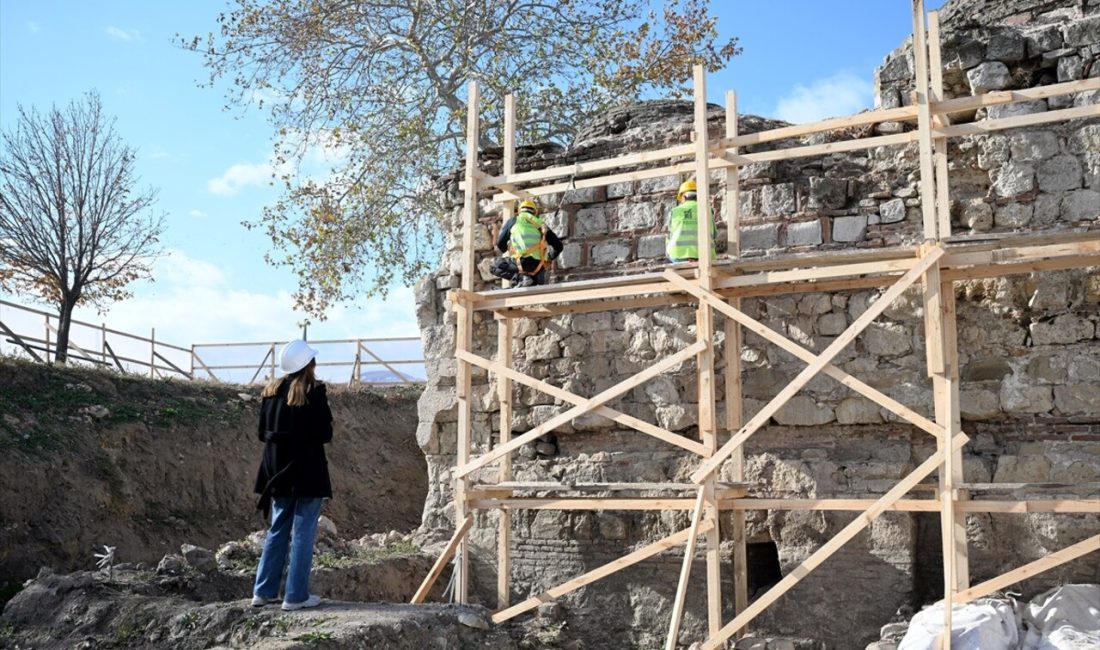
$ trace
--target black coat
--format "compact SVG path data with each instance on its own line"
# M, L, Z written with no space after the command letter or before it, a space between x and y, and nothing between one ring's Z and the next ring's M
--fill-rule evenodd
M290 381L284 381L274 396L263 398L257 432L259 440L264 442L263 455L256 479L255 492L261 495L257 508L266 513L270 497L296 497L309 498L332 497L332 492L325 451L323 445L331 441L333 432L331 411L329 407L325 385L319 382L307 395L307 403L303 406L288 406L287 399Z

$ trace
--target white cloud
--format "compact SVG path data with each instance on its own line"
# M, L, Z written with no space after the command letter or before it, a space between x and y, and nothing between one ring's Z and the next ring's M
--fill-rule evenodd
M131 30L126 30L112 25L105 28L105 32L111 37L126 42L142 41L143 39L140 31L135 29Z
M36 33L40 32L41 28L37 22L33 21L28 21L26 25L28 30L32 33Z
M148 154L148 158L152 160L160 160L167 159L171 158L171 154L163 150L157 149Z
M262 186L270 181L274 170L273 165L268 161L260 163L237 163L228 168L221 176L211 179L207 183L207 189L214 194L225 195L235 195L243 188L249 186Z
M849 71L841 71L831 76L813 81L809 86L798 84L778 101L772 113L775 118L794 123L810 122L830 117L847 115L872 106L873 100L873 87L871 82Z
M191 209L187 214L193 218L200 219L205 219L208 215L203 211L196 209Z

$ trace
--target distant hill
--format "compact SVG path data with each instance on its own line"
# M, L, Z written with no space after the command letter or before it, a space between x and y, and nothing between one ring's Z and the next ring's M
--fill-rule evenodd
M360 380L364 383L404 383L405 380L388 370L374 370L361 373ZM424 378L415 375L411 373L404 373L408 379L415 381L424 381Z

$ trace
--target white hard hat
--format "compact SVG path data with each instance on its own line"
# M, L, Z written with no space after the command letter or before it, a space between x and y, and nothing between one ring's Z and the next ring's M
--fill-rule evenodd
M304 369L317 355L319 351L310 347L304 340L299 339L291 341L284 346L280 353L279 360L280 369L289 375Z

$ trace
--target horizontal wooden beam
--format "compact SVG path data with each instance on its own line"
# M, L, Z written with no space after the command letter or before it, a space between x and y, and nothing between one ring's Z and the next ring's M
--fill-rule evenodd
M684 544L691 533L691 529L685 529L648 545L550 589L513 606L493 614L492 619L493 623L500 623L532 609L543 603L552 601L564 595L676 546ZM701 534L710 530L714 522L708 519L702 524L697 532Z
M610 510L631 511L690 510L694 508L694 500L689 498L635 497L602 498L582 497L498 497L496 498L472 498L468 503L470 508L479 509L584 511ZM733 510L733 499L718 499L719 510Z
M1100 499L1057 499L1051 500L962 500L955 502L955 510L959 512L1004 514L1045 513L1083 513L1087 514L1100 512ZM813 499L777 499L739 498L728 501L727 509L736 510L827 511L861 511L873 504L876 499L864 498ZM940 501L933 499L903 499L893 504L888 510L912 512L940 512Z

